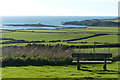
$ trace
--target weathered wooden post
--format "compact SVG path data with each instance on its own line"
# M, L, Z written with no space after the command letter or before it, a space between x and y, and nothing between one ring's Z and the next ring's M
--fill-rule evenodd
M104 63L103 68L106 72L107 69L106 68L106 55L104 58Z
M106 52L105 48L104 47L104 52Z
M79 57L77 57L77 70L81 70L80 69Z
M81 52L80 47L79 45L79 54Z
M95 42L93 48L93 53L95 53Z
M108 47L108 53L110 53L110 47Z

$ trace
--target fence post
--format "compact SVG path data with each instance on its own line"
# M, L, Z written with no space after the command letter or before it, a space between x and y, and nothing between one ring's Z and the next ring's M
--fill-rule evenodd
M79 46L79 54L80 52L80 44ZM78 43L79 43L79 42L78 41Z
M108 53L110 53L110 47L108 47Z
M95 42L93 48L93 53L95 53Z
M103 68L106 72L107 69L106 68L106 57L105 55L104 62Z
M81 70L80 69L79 57L77 57L77 70Z

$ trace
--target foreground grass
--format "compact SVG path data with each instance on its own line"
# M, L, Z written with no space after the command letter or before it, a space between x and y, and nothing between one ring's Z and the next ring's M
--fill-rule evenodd
M2 70L2 78L84 78L88 77L95 78L118 78L118 73L120 70L118 70L118 63L120 63L120 62L115 62L111 64L107 64L107 67L108 71L104 71L102 67L103 67L103 64L82 64L81 66L81 70L77 70L76 67L76 65L62 66L29 66L13 67L3 67Z

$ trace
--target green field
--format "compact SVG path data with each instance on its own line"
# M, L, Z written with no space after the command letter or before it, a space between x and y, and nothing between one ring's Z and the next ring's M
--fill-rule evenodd
M5 42L17 40L34 41L40 41L44 40L45 42L40 43L36 43L36 44L53 45L59 44L66 45L72 45L76 46L85 45L94 45L95 42L99 42L101 44L95 44L98 45L102 45L106 43L111 43L111 44L115 43L119 43L118 40L118 39L120 36L118 34L118 28L116 27L89 27L85 28L77 28L67 29L49 30L3 30L2 33L2 38L10 38L15 40L4 40L0 41L1 42ZM12 67L8 66L2 67L2 78L118 78L118 72L120 72L120 70L118 70L118 62L120 65L120 62L118 61L107 65L108 71L104 71L102 67L104 65L102 64L82 64L81 66L81 70L77 70L76 67L76 65L56 66L45 65L43 66L31 66L33 65L25 66L20 66L18 67L14 66ZM113 58L114 57L118 56L119 51L117 47L111 47L110 50L107 46L106 48L102 47L104 48L95 48L95 52L104 52L108 53L108 51L113 54ZM24 46L28 44L34 44L32 43L6 43L1 45L0 45L1 47L13 45L22 46ZM84 52L91 53L93 52L93 48L78 49L74 48L75 49L71 49L75 52ZM97 34L107 34L109 35L104 35L92 37L85 39L80 40L66 41L65 42L62 40L68 40L82 38L88 37ZM14 48L6 48L8 49L8 54L11 50L15 51ZM60 42L50 42L48 41L53 41L51 40L60 40ZM49 52L50 49L49 48L45 48L43 51L47 49L49 54L50 50ZM30 52L34 52L38 48L34 48L34 50ZM88 42L86 43L78 43L80 42ZM26 52L29 53L30 49ZM16 53L20 52L21 51L16 51ZM39 49L38 50L38 52L40 52ZM46 51L46 55L47 55L47 51ZM61 53L61 51L58 52ZM68 50L64 51L65 52ZM33 49L32 47L31 49ZM55 50L54 52L56 52ZM24 48L23 49L24 51ZM36 52L37 54L37 51Z
M87 42L92 43L96 42L105 43L118 43L118 38L119 40L120 36L116 35L106 35L102 36L94 37L87 39L74 41L72 42Z
M104 34L104 32L108 33L112 32L110 33L118 33L118 27L101 27L95 26L97 27L90 26L92 27L82 28L78 28L64 29L50 30L2 30L3 34L8 32L12 32L10 33L15 32L22 32L20 31L25 32L53 32L51 33L56 32L69 32L67 33L74 32L94 32L98 33L103 32Z
M102 64L82 64L81 66L81 70L77 70L76 67L76 65L62 66L29 66L13 67L6 67L2 68L2 78L83 78L87 77L98 78L118 78L118 71L119 73L118 67L118 63L120 63L120 62L114 62L116 63L108 64L107 65L108 71L104 71L102 67L104 65Z
M118 34L118 28L116 27L88 27L86 28L78 28L66 29L50 30L3 30L2 33L2 38L11 38L17 40L35 41L40 41L45 40L45 42L41 43L36 43L39 44L44 44L46 45L48 44L55 45L57 44L70 45L68 46L73 45L77 46L82 45L94 45L94 42L98 42L101 44L95 44L98 45L103 45L105 43L119 43L118 40L120 36L116 34ZM82 38L94 35L96 34L108 34L110 35L105 35L93 37L85 39L72 41L63 42L63 40L68 40L73 39ZM3 44L1 45L0 46L9 46L11 45L24 46L28 44L33 44L31 43L11 43L7 44ZM97 50L97 52L107 52L107 49L109 48L100 48L95 50ZM117 53L117 48L111 48L110 52L113 53ZM92 49L88 48L89 49L84 49L81 51L92 52ZM48 41L53 41L51 40L59 40L62 42L50 42ZM3 40L0 42L4 42L11 41L13 40ZM86 43L78 43L80 42L88 42Z
M110 20L104 20L107 21L118 22L120 22L120 20L118 19L112 19Z
M115 34L118 34L118 28L116 27L88 27L86 28L82 28L70 29L66 29L50 30L3 30L2 33L2 38L10 38L18 40L36 41L46 40L45 41L46 43L45 44L52 40L68 40L73 39L82 38L90 36L97 34L109 34L109 35L94 37L93 39L93 37L88 39L80 40L80 42L85 41L86 43L86 41L90 44L92 43L90 42L100 41L98 42L107 43L105 42L110 43L117 43L118 41L118 35ZM62 44L71 45L71 44L66 43L68 44L62 42ZM78 39L77 41L79 41ZM72 45L74 45L73 43Z
M11 40L0 40L0 42L4 42L9 41Z
M11 38L19 40L26 40L31 41L44 40L48 41L53 40L62 40L71 39L83 37L90 36L90 34L71 34L67 33L69 34L63 33L58 33L60 34L56 33L36 33L26 32L28 33L22 32L13 32L15 33L11 33L9 34L7 33L2 35L3 39L4 37L7 38Z

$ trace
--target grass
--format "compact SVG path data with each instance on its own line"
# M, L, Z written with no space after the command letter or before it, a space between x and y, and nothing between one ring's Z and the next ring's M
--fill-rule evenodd
M12 38L18 40L22 40L35 41L46 40L44 41L57 40L65 40L77 38L80 38L92 35L90 34L79 34L65 33L39 33L25 32L13 32L11 33L3 33L2 36L4 38Z
M104 20L107 21L118 22L120 22L120 20L118 19L111 19L109 20Z
M33 32L31 31L38 32L80 32L91 31L95 31L106 32L110 31L108 32L118 32L118 27L103 27L95 26L97 27L89 26L91 27L83 28L77 28L65 29L51 30L38 30L40 29L34 30L15 30L18 31L25 31L30 32L28 31ZM7 31L9 30L4 30L1 32L11 32L12 30Z
M9 41L11 40L0 40L0 42L4 42Z
M67 45L71 46L72 45L78 46L81 45L92 45L94 44L89 44L77 43L72 43L62 42L58 42L54 43L48 42L50 43L42 43L40 44L45 44L45 45L49 44L54 45L58 44Z
M76 29L63 29L62 31L76 32L80 32L93 33L118 33L118 27L97 27L99 26L95 27L91 26L86 28L82 28L78 29L80 28Z
M81 64L81 70L77 70L76 67L76 65L62 66L29 66L13 67L3 67L2 70L2 78L83 78L87 77L96 78L118 78L118 71L119 71L118 68L118 63L120 63L120 62L114 62L116 63L108 64L107 63L107 67L108 71L104 71L102 67L104 65L102 64Z
M45 43L41 43L44 44L50 44L54 45L56 44L71 45L93 45L94 42L98 41L104 43L117 43L118 41L117 42L118 38L118 37L119 36L114 34L118 34L118 28L116 27L89 27L85 28L78 28L72 29L74 28L70 29L66 29L50 30L3 30L2 33L2 38L11 38L19 40L35 41L38 41L45 40ZM88 42L87 44L83 44L71 43L63 42L51 43L48 41L57 40L67 40L72 39L81 38L97 34L106 34L106 33L111 35L100 36L92 38L82 40L78 40L74 42ZM2 46L14 45L18 45L22 46L28 44L26 43L14 43L10 44L3 44ZM2 41L2 42L6 42L4 41L6 40Z
M19 31L33 32L31 31L38 32L79 32L84 31L82 32L87 31L94 31L92 30L97 31L108 32L106 31L113 32L118 32L118 27L100 27L98 26L94 27L96 26L92 27L94 26L90 26L86 28L78 28L64 29L50 30L43 30L39 29L35 30L34 29L30 30L32 29L28 30L2 30L3 33L10 32L17 32L15 31L19 32L17 31L21 32Z
M30 43L14 43L10 44L4 44L0 45L0 47L9 46L17 46L15 45L20 46L24 46L28 44L30 44ZM33 44L32 42L31 45L32 44Z
M2 33L2 38L11 38L19 40L38 41L45 40L46 42L40 44L45 44L45 45L49 44L54 45L58 44L69 45L93 45L94 42L108 43L118 43L118 36L115 34L118 34L118 28L116 27L88 27L86 28L67 29L51 30L3 30ZM27 66L11 67L5 66L7 67L2 67L2 78L118 78L118 62L120 65L120 61L109 64L107 64L108 71L103 71L102 66L104 65L102 64L82 64L81 66L81 70L77 70L76 67L76 65L56 66L52 66L48 65L44 66L30 66L32 65ZM23 48L21 50L13 48L11 49L9 46L9 50L5 53L8 54L13 55L12 58L14 55L14 53L27 53L28 55L31 54L43 53L44 51L45 56L49 53L51 54L49 55L53 55L53 53L57 53L57 55L62 55L61 52L61 50L57 50L57 52L52 49L44 49L42 53L42 50L38 48L33 48L29 49ZM96 34L109 34L109 35L93 37L88 39L80 40L71 42L87 42L87 44L70 43L64 42L60 42L52 43L47 41L54 40L64 40L80 38L93 35ZM11 44L4 44L0 45L1 46L7 46L11 45L24 46L28 44L29 43L13 43ZM118 48L110 48L110 53L112 53L115 55L113 56L118 55ZM98 52L103 52L108 51L108 48L96 48L95 51ZM91 52L94 50L89 48L90 49L81 49L81 51L86 52ZM7 49L6 49L2 51L7 51ZM78 51L78 49L75 49L75 51ZM4 40L2 42L6 41L8 40ZM52 51L52 50L54 51L50 53L51 50ZM10 53L11 51L13 54ZM69 56L68 55L68 54L65 55ZM45 52L46 50L46 54ZM59 53L61 54L58 54Z
M102 36L94 37L90 38L81 40L73 41L74 42L88 42L90 45L90 43L99 42L104 44L105 43L118 43L118 40L120 37L119 35L106 35Z
M72 56L73 51L70 47L61 45L57 45L53 46L49 45L40 45L36 44L30 45L31 44L21 47L16 46L12 47L14 46L4 47L2 49L2 66L21 66L25 65L23 66L30 65L64 65L71 64L72 60L71 54Z
M24 46L21 47L17 46L12 47L14 46L4 47L2 48L2 52L3 54L2 55L3 59L2 57L2 62L3 66L10 66L14 65L15 66L36 65L64 65L71 64L73 59L72 57L72 53L78 52L79 51L77 48L75 51L71 48L69 46L61 45L49 45L35 44L29 45L31 44ZM116 48L110 48L110 52L108 52L113 54L113 57L111 59L115 60L113 61L118 61L117 57L119 58L120 56L118 54L118 49ZM83 52L92 53L92 49L80 49L80 53L81 52ZM103 51L104 51L105 54L104 48L98 48L94 50L96 51L94 52L99 52L99 53ZM107 51L108 49L106 48L106 53L108 53Z
M109 48L111 49L107 48L95 48L95 52L97 53L97 52L101 53L99 52L104 53L106 52L107 54L109 50L109 53L112 53L114 57L115 56L118 55L119 49L120 48ZM80 49L80 52L85 52L89 53L93 52L93 48L88 48L90 49ZM75 49L75 51L79 51L79 49Z

